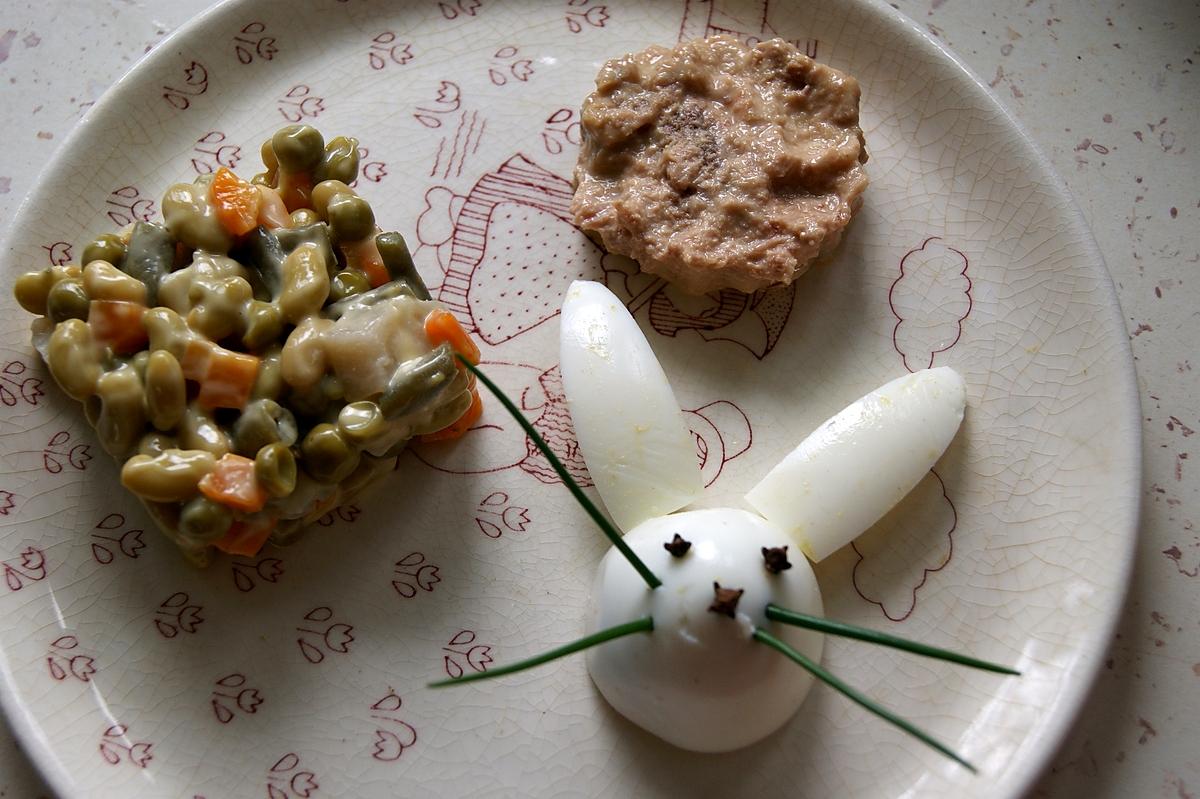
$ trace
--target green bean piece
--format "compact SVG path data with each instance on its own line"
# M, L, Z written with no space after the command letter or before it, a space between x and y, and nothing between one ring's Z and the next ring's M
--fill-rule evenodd
M97 260L106 262L114 266L119 267L123 261L126 253L126 245L118 235L110 233L106 233L98 236L83 248L81 262L85 266Z
M404 237L398 232L385 232L377 235L375 239L376 245L390 277L394 280L401 280L408 284L418 299L431 300L431 295L416 268Z
M46 316L48 295L54 283L50 270L46 269L21 274L14 283L14 295L19 305L28 312L40 316Z
M155 457L170 449L178 449L178 442L174 437L157 431L152 431L142 436L137 445L137 454Z
M280 169L294 173L309 173L315 170L324 157L325 147L323 137L317 129L308 125L292 125L280 129L271 137L271 149Z
M313 210L309 208L299 208L291 213L291 228L306 227L314 224L318 224L322 221L319 215Z
M74 319L86 321L89 313L90 302L81 280L70 278L58 282L48 292L46 305L48 318L57 323L70 319Z
M333 198L341 194L355 195L355 193L347 184L339 180L327 180L316 183L311 194L311 206L321 219L328 220L328 205Z
M449 426L465 414L474 400L470 391L461 391L459 392L446 392L451 398L439 406L429 418L429 422L414 427L413 434L418 435L435 432Z
M319 182L331 179L338 180L346 184L353 183L358 176L359 164L358 140L352 138L339 136L330 140L326 145L321 164L314 171L314 182Z
M186 386L181 366L175 357L168 350L160 349L149 352L145 373L146 404L150 423L159 430L166 431L174 429L180 422L186 409Z
M329 226L323 222L318 222L304 227L281 229L275 231L285 255L293 252L303 244L313 244L319 248L329 269L329 275L332 279L337 269L337 259L334 251Z
M387 419L396 419L426 410L438 400L445 388L451 384L459 373L452 349L448 344L443 344L424 356L403 361L394 372L378 402L380 408Z
M338 272L331 281L330 298L334 303L356 295L364 293L370 290L370 284L366 277L359 271L346 269Z
M362 447L387 429L387 422L379 406L373 401L363 400L350 403L342 407L338 415L337 426L344 438L354 445Z
M353 194L341 193L331 198L327 207L327 217L336 242L357 242L375 233L375 216L369 204L365 199Z
M238 247L231 255L247 267L249 272L256 275L265 289L267 298L274 299L278 297L282 284L282 265L287 253L275 233L260 226L244 236Z
M170 308L159 306L147 310L143 315L143 324L148 333L150 350L164 350L170 353L177 359L182 358L192 334L186 323L180 315Z
M296 442L298 435L298 428L296 420L292 412L270 398L250 401L233 425L233 444L237 452L248 457L253 457L263 446L280 441L286 446L291 446Z
M121 471L121 482L129 490L145 499L157 502L180 502L188 500L197 493L199 480L215 468L216 458L212 453L200 450L184 449L168 449L158 456L135 455L126 461Z
M297 479L297 468L295 458L290 448L282 442L276 442L263 446L255 455L255 477L271 497L279 498L288 496L295 490Z
M181 510L178 525L179 532L190 539L210 543L220 538L229 530L234 520L231 509L204 496L197 496L186 503Z
M147 304L153 306L157 304L158 285L160 280L171 271L175 253L175 239L165 227L152 223L138 221L134 226L124 261L121 269L147 286Z
M94 394L101 370L99 353L88 325L79 319L70 319L56 325L50 337L47 347L47 364L52 375L63 390L75 400L84 401Z
M319 482L335 484L351 474L359 463L359 453L352 448L334 425L324 423L315 426L304 438L300 447L304 468L307 473Z
M249 350L257 351L273 344L280 338L283 328L283 320L280 311L274 304L253 299L245 308L245 331L242 338L243 345Z
M342 300L330 303L322 311L322 316L335 321L351 311L368 308L382 302L390 301L399 297L415 297L412 290L406 283L399 281L391 281L369 291L360 294L352 295Z

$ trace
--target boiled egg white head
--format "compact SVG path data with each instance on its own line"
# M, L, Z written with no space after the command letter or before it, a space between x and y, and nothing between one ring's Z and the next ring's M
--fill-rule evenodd
M622 302L603 285L588 281L575 281L568 288L561 312L560 370L573 424L588 470L613 520L625 531L644 521L676 510L699 498L703 487L695 445L669 383L641 330Z
M648 616L654 618L653 632L623 637L588 651L588 672L605 699L622 715L665 741L685 749L702 752L726 752L753 744L778 729L796 712L812 684L812 678L792 662L750 636L759 626L819 662L824 637L812 631L775 624L764 617L768 603L816 616L823 612L819 589L808 561L796 553L790 568L774 573L768 569L761 549L787 546L787 535L757 515L738 509L693 510L648 520L627 533L625 541L663 583L652 591L616 549L611 549L600 564L590 612L594 631ZM708 610L714 599L714 581L723 588L742 590L733 617ZM678 558L663 547L677 534L692 544L685 554Z

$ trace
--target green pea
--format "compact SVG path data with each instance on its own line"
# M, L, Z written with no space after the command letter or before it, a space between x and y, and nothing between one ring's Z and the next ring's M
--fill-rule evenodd
M129 358L128 363L136 372L140 380L145 381L146 370L149 362L150 351L146 350L142 350Z
M63 390L74 399L83 401L94 394L101 371L99 354L89 328L85 322L77 319L70 319L55 326L47 346L46 361L52 375Z
M262 447L255 456L255 474L258 481L272 497L286 497L294 491L297 480L297 470L295 458L290 448L282 442L275 442Z
M343 194L353 195L354 191L344 182L337 180L327 180L316 183L311 194L311 207L324 220L328 220L328 203L336 196Z
M232 510L203 496L197 496L184 505L179 515L178 528L180 534L194 540L206 542L212 542L222 537L232 525L234 519Z
M251 394L252 399L277 399L283 390L281 371L280 352L278 348L273 348L268 353L261 356L259 368Z
M235 448L241 454L251 456L270 443L281 442L286 446L290 446L296 442L298 435L298 427L293 413L273 400L267 399L260 399L249 402L233 426L233 440Z
M126 254L126 245L116 234L106 233L98 236L83 248L82 264L86 265L98 260L106 262L116 267L120 266Z
M139 496L157 502L178 502L188 500L197 493L199 480L215 468L216 459L209 451L169 449L157 456L135 455L126 461L121 471L121 482L128 489Z
M71 319L87 321L90 302L81 280L70 278L59 281L49 291L47 297L47 316L56 323Z
M352 296L364 293L371 289L370 283L361 272L347 269L339 272L335 275L331 283L330 300L336 302Z
M339 136L331 140L326 144L323 160L314 173L314 181L318 182L330 179L338 180L348 184L354 182L358 175L359 163L358 140L351 138Z
M143 315L143 324L148 333L150 350L166 350L177 359L182 358L192 334L185 321L173 310L163 306L148 309Z
M307 208L301 208L291 212L291 227L298 228L320 223L322 221L320 217L314 210Z
M89 425L94 429L98 424L103 407L102 399L94 394L86 398L83 405L85 418Z
M49 269L25 273L18 277L14 285L14 296L23 309L30 313L41 316L46 315L48 295L54 283L53 277Z
M245 347L251 350L259 350L278 341L282 333L283 327L283 320L279 309L272 303L254 300L247 305L245 311L245 330L242 340Z
M186 409L186 385L180 364L169 351L159 349L149 353L145 369L146 400L149 419L154 428L165 431L175 428L181 420Z
M232 450L232 443L220 425L194 403L182 415L178 428L178 434L181 445L190 450L204 450L219 458Z
M349 444L334 425L324 423L315 426L305 437L301 444L301 452L305 471L318 481L326 483L337 483L351 474L358 465L359 455Z
M402 280L410 286L418 299L429 300L431 296L415 266L405 239L399 232L387 232L376 235L375 242L378 250L390 277L394 280Z
M347 403L339 412L337 426L344 438L354 445L362 446L386 430L387 422L382 412L377 404L368 400Z
M121 456L133 449L143 432L146 424L143 385L134 368L129 365L124 365L102 375L96 383L96 392L102 403L102 408L96 424L96 431L106 451L115 456Z
M323 137L314 127L306 125L291 125L278 130L271 138L271 148L281 170L292 172L312 172L321 162L324 156L324 144Z
M335 238L338 242L355 242L375 234L375 218L372 210L366 200L353 194L341 193L331 198L327 207L327 217Z
M142 436L137 445L137 454L156 457L169 449L178 449L178 442L174 437L157 431L153 431Z

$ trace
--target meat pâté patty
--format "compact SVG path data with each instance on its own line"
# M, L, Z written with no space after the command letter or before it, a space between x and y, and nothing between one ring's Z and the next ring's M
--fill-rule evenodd
M693 294L731 287L746 292L791 282L837 246L868 182L863 166L868 157L859 120L860 84L852 77L815 61L780 38L749 47L729 35L681 43L674 50L658 46L606 62L596 78L596 90L586 98L582 110L583 143L574 175L576 188L571 207L578 226L600 239L608 250L637 260L644 271L659 275Z

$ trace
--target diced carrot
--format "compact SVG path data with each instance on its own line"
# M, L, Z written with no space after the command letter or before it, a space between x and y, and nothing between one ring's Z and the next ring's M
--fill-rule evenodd
M441 308L435 308L425 317L424 328L428 339L432 346L436 346L448 342L453 350L461 355L473 364L478 364L480 359L480 351L477 346L463 329L453 314Z
M274 188L259 184L257 188L261 196L257 223L268 229L275 229L289 227L292 221L286 206L278 192Z
M199 382L203 381L207 372L215 345L204 339L197 337L191 337L186 342L184 352L179 361L185 378L191 380Z
M210 187L210 200L216 213L217 220L231 234L239 236L257 228L259 212L262 196L255 186L237 177L232 171L222 166L217 172Z
M471 389L472 402L467 411L458 419L446 427L434 432L418 436L417 439L419 443L430 443L457 439L466 433L481 417L483 408L481 398L477 390Z
M276 522L273 518L255 522L245 521L238 521L234 523L222 538L215 541L214 545L220 550L232 555L255 556L261 549L276 526Z
M232 453L227 453L218 460L214 469L202 477L198 485L200 492L213 501L246 513L254 513L262 509L268 498L268 494L258 482L255 471L255 460Z
M248 401L256 379L260 363L260 359L252 355L240 353L214 346L204 375L200 381L200 391L197 398L202 407L242 409Z
M137 352L145 348L148 338L142 319L146 307L140 303L116 300L92 300L89 307L88 323L95 339L101 343L110 346L116 354L124 355Z
M352 268L364 274L373 289L390 281L390 276L377 247L374 236L368 236L360 241L341 245L341 249L346 259L347 267Z

